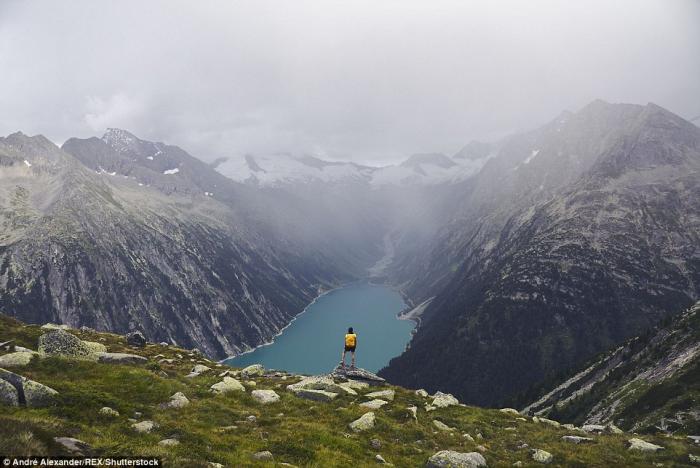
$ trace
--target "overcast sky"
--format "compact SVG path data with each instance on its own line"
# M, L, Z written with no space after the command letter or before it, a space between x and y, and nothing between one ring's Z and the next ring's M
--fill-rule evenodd
M202 159L284 151L366 162L383 162L419 152L455 152L471 139L489 140L511 132L533 128L555 117L562 109L576 110L597 97L611 102L657 103L689 119L700 114L700 0L470 1L221 1L57 1L0 0L0 135L20 130L29 134L40 133L59 143L71 136L101 135L106 127L126 128L142 138L177 144Z

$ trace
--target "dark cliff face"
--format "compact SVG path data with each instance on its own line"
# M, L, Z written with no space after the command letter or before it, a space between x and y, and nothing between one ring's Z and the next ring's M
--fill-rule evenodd
M295 226L304 226L303 205L288 194L258 193L232 182L178 148L136 140L127 134L133 145L122 147L108 139L71 140L65 147L80 157L73 157L41 137L11 136L0 141L3 178L0 182L0 224L0 309L31 323L57 322L119 332L141 329L150 340L175 342L185 347L196 347L219 359L270 339L323 288L354 278L372 252L361 251L338 260L332 249L344 250L343 239L311 250L311 240L295 235ZM149 167L159 157L161 166Z
M538 382L644 330L666 315L681 310L697 299L700 280L700 129L656 106L609 105L599 101L536 132L505 141L499 154L472 183L459 220L447 226L429 250L432 257L443 264L429 263L428 269L442 275L444 287L436 290L418 280L410 286L421 297L436 296L423 315L423 323L407 352L392 361L381 375L403 385L436 389L438 384L471 403L494 405Z

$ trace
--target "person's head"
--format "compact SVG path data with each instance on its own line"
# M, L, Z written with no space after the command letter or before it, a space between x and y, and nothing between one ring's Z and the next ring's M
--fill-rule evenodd
M350 334L354 333L353 329L354 328L350 327L348 329L348 334Z

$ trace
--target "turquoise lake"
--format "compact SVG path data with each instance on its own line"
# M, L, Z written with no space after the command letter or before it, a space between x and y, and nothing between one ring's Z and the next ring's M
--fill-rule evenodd
M411 321L396 319L397 314L407 307L402 298L396 291L384 286L365 283L357 283L333 290L319 297L278 336L272 344L260 347L254 351L226 360L226 364L237 367L258 363L268 368L306 374L317 374L330 372L340 361L344 343L344 336L348 327L353 327L357 337L356 366L375 372L387 365L390 359L402 353L409 341L415 324ZM350 364L350 352L346 357L346 365Z

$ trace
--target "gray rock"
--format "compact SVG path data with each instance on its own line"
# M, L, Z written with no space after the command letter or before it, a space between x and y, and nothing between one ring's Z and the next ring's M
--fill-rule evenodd
M696 456L692 454L688 454L689 462L694 465L700 465L700 456Z
M614 424L610 423L605 426L605 431L606 433L615 434L623 434L624 432L618 427Z
M356 368L342 367L339 365L331 372L330 376L339 380L353 380L366 383L370 385L381 385L385 383L385 379L382 378L373 373L361 368Z
M191 373L193 373L200 374L208 371L212 369L206 365L198 364L192 368Z
M103 416L114 418L119 416L119 412L109 407L103 407L99 410L99 414Z
M55 329L39 337L38 350L40 354L50 356L61 356L75 358L89 359L95 356L90 347L83 342L77 337L61 329Z
M380 449L382 445L380 440L375 438L370 440L370 445L372 449L378 450Z
M31 352L16 351L16 352L11 353L0 356L0 367L4 368L11 367L23 367L29 364L32 358L39 353Z
M257 417L254 415L250 415L245 419L250 423L255 423L257 421Z
M389 390L378 391L366 394L365 396L369 398L376 398L384 400L393 401L395 397L395 391L392 389L387 389Z
M415 406L406 407L409 414L413 419L417 421L417 407Z
M168 438L162 440L158 442L158 445L163 446L175 446L180 444L180 441L176 439L172 438Z
M157 427L156 423L149 420L134 423L130 426L138 433L150 433L153 429Z
M355 432L360 432L372 429L375 424L376 418L373 412L369 412L364 414L359 418L348 425L350 429Z
M426 468L473 468L486 467L487 465L486 461L482 454L475 452L469 452L465 453L448 450L442 450L430 457L426 465Z
M593 424L582 425L582 430L589 433L603 433L605 430L605 426L601 425Z
M253 454L252 457L253 459L259 461L273 461L274 459L273 454L269 451L263 451Z
M0 380L0 404L8 406L19 406L19 401L18 392L16 388L10 383L4 380Z
M532 459L536 462L544 464L550 464L553 460L553 455L545 450L537 449L532 450Z
M56 330L58 329L63 330L67 330L71 328L68 325L62 324L46 323L40 327L41 329L50 330Z
M97 358L99 363L118 364L141 364L146 362L149 360L145 357L133 354L125 353L113 353L103 352L97 354Z
M577 444L585 443L589 443L594 441L595 440L591 438L572 435L567 435L562 437L562 440L572 443Z
M256 376L262 376L265 372L265 368L260 364L253 364L241 370L241 374L244 378L248 378Z
M350 379L340 384L343 387L350 388L357 391L358 390L363 390L369 387L369 384L366 382L358 381Z
M95 354L105 352L107 352L107 348L104 344L96 342L88 341L82 341L83 345L89 350L91 354Z
M298 397L316 401L328 402L336 398L338 394L336 393L330 392L323 390L306 389L302 388L293 392Z
M380 399L375 399L370 401L362 403L359 406L373 410L376 410L389 403L385 401Z
M338 394L343 393L348 393L347 388L335 383L333 379L329 376L312 376L310 377L306 377L297 383L288 385L286 389L295 393L299 390L303 389L310 390L322 390Z
M415 393L416 395L421 397L426 398L428 397L428 393L426 390L422 389L419 389L415 391Z
M438 391L434 396L433 401L431 405L437 408L443 408L451 406L458 405L459 401L452 395L443 393Z
M520 416L520 414L516 409L512 408L501 408L499 411L503 413L510 414L517 416Z
M660 450L664 450L664 447L650 443L638 438L634 438L627 440L630 445L629 450L636 450L644 452L655 452Z
M90 454L92 450L90 446L86 443L78 439L73 438L69 437L54 437L54 441L64 447L71 455L78 456L84 456Z
M382 464L386 464L387 463L385 459L379 454L377 454L375 455L375 459L378 463Z
M20 406L35 407L41 407L48 406L54 402L58 392L47 386L6 370L0 368L0 379L10 384L15 388ZM11 392L8 391L8 397L11 401Z
M182 408L190 404L190 400L182 392L177 392L171 396L169 401L159 405L159 408L164 409L177 409Z
M275 391L271 390L253 390L251 395L254 399L263 404L270 404L279 401L280 397Z
M560 427L560 423L556 421L547 418L537 417L533 417L533 422L546 424L555 427Z
M146 345L146 339L144 335L139 331L133 331L135 332L128 333L125 337L128 344L135 347L142 347Z
M210 388L212 392L219 394L223 393L236 392L238 391L245 392L245 387L238 380L231 377L225 376L222 381L212 385Z
M433 424L438 430L443 431L454 431L455 429L449 426L438 420L433 420Z

